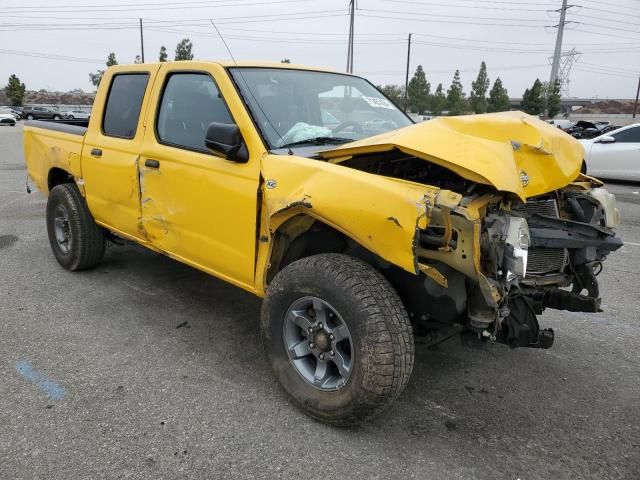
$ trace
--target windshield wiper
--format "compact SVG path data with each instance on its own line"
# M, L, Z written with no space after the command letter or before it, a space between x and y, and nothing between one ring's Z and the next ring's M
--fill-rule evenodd
M320 136L306 139L299 141L288 143L278 148L288 148L293 146L312 145L322 145L341 144L354 141L354 139L348 138L338 137Z

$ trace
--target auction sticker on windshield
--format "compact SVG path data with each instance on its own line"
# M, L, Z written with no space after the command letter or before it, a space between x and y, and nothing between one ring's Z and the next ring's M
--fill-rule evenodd
M390 102L383 98L364 96L364 95L360 97L372 107L385 108L394 110L395 108Z

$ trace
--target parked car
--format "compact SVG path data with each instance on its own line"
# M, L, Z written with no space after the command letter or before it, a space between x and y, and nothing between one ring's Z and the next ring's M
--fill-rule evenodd
M185 61L113 66L104 71L87 128L58 122L26 121L23 141L28 174L47 197L46 226L53 255L62 267L74 272L99 265L108 239L126 238L265 298L260 321L266 355L283 388L303 411L315 418L336 425L354 424L379 412L397 398L408 383L414 362L414 334L436 343L465 330L471 339L517 347L550 348L554 339L553 330L541 328L537 318L545 308L596 313L601 307L597 276L607 255L623 245L615 230L621 219L614 197L597 180L579 176L584 151L579 142L545 122L519 111L436 119L415 124L367 80L356 76L282 64ZM508 359L504 370L491 377L497 382L509 376ZM333 118L321 113L331 107Z
M64 113L64 118L69 120L78 119L88 120L90 117L90 112L88 112L80 110L71 110L73 111L68 111Z
M17 121L14 115L10 114L2 113L0 113L0 125L6 125L15 126Z
M585 161L588 174L610 179L640 181L640 123L636 123L601 135L593 139L581 141L585 149Z
M592 122L580 120L567 129L567 133L578 139L591 139L610 131L620 128L619 126L611 125L607 122Z
M0 107L0 114L7 114L12 116L17 120L21 119L20 118L20 113L12 107Z
M547 121L548 123L557 127L565 131L566 131L574 125L572 121L565 119L552 119Z
M28 106L23 108L22 117L29 120L37 120L44 119L61 120L63 115L58 111L47 107L42 107L36 106L30 107Z

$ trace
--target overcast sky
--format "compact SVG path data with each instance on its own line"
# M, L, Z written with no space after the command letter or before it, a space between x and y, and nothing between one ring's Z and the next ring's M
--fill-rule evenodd
M165 0L66 0L0 0L0 85L14 72L30 89L67 90L77 88L92 91L88 73L102 67L109 52L115 52L119 63L131 63L140 51L138 18L143 18L146 61L157 61L160 45L166 45L171 59L179 39L190 37L196 59L228 59L229 55L206 19L213 17L225 37L236 59L279 60L289 58L293 62L344 69L346 64L348 24L348 0L186 0L178 3ZM433 90L440 81L448 89L455 69L459 68L467 94L481 61L486 61L491 82L499 75L512 97L518 97L535 79L548 80L550 73L549 57L553 54L559 14L553 11L561 6L561 0L358 0L356 13L354 70L378 84L403 84L408 33L412 31L411 72L419 64L424 67ZM640 72L640 0L573 0L567 15L563 52L574 48L581 53L571 72L570 95L581 97L634 98Z

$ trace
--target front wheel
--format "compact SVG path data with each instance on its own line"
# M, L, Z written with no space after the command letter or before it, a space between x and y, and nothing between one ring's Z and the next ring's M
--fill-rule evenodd
M34 120L35 117L31 114L29 114L28 116L27 114L27 119L30 120Z
M279 272L270 285L263 305L261 326L264 346L269 360L282 387L305 413L324 422L341 426L355 424L382 411L401 394L409 380L414 360L413 334L407 313L397 293L385 278L368 264L347 255L335 254L321 254L296 261Z
M75 184L62 184L54 187L50 192L47 203L46 214L47 231L52 250L57 260L64 268L73 271L91 268L99 264L104 255L106 246L106 233L104 229L96 224L83 198Z

